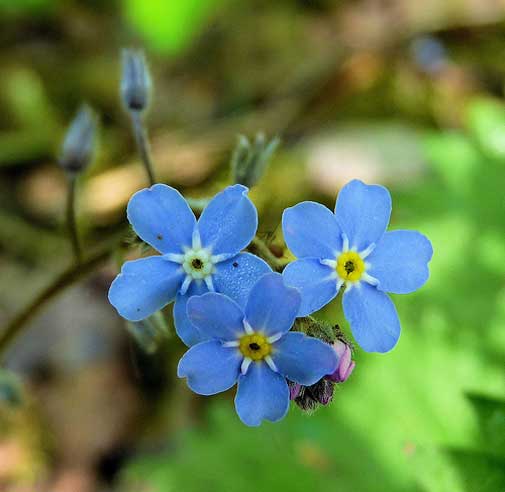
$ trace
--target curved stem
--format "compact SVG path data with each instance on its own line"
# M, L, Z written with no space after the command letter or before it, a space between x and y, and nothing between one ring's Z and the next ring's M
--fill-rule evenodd
M131 120L138 151L147 173L150 185L156 184L149 142L147 135L147 131L143 123L141 113L137 111L130 111Z
M281 259L277 257L273 254L269 248L266 243L257 236L255 236L248 247L247 250L256 255L260 257L268 263L274 271L282 272L285 267L289 262L289 261Z
M75 207L76 195L76 186L77 176L68 176L68 183L67 200L66 209L66 220L69 234L76 263L80 263L82 258L82 253L77 228Z
M23 329L26 323L36 315L46 303L67 287L73 284L91 272L98 266L108 259L114 249L110 245L98 251L80 263L72 265L63 272L47 287L38 295L7 324L0 334L0 354L3 354L13 340Z

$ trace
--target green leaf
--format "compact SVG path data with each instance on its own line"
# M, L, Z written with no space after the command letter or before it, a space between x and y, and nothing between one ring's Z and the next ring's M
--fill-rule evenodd
M505 459L505 400L502 400L473 393L466 395L471 404L477 416L480 430L480 442L482 449L491 454L501 456Z
M145 0L141 1L135 0L123 0L124 13L128 21L143 37L153 50L174 55L180 53L186 49L207 20L224 0Z
M473 451L465 451L457 449L449 449L448 454L454 464L459 471L465 490L469 492L499 492L505 490L505 460L499 459L486 453L482 453Z

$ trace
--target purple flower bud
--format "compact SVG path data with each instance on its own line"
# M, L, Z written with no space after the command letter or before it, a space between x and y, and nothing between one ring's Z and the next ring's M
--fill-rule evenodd
M338 383L342 383L346 381L349 377L355 367L355 363L352 359L352 353L350 347L345 343L337 339L332 345L334 350L338 357L338 364L337 368L333 374L326 376L327 379L333 382Z
M290 400L292 400L296 399L299 395L302 389L302 387L300 384L296 383L291 383L289 384L290 396Z

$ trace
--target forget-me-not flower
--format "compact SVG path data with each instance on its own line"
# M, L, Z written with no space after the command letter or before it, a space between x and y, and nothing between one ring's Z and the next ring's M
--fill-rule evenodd
M191 321L208 339L190 348L182 358L178 367L178 376L187 378L188 386L197 394L210 395L225 391L239 382L234 404L240 419L249 426L259 426L263 419L277 421L283 418L288 411L290 394L286 378L301 385L312 385L328 374L332 374L337 366L337 356L330 345L299 332L290 332L300 306L300 295L296 289L285 286L281 275L276 273L265 274L252 288L244 309L225 295L213 293L192 297L187 304L188 315Z
M109 299L120 315L133 322L144 319L174 300L174 317L176 330L181 339L189 346L203 339L198 329L187 320L186 305L189 297L211 291L215 291L228 295L240 305L244 305L250 289L257 279L272 270L263 260L249 253L240 253L249 243L256 233L258 221L256 208L247 196L248 189L241 185L229 186L211 200L197 221L187 202L177 190L164 184L158 184L133 194L127 208L127 217L139 237L162 254L127 262L110 287Z
M343 309L356 341L367 352L387 352L395 346L400 334L400 324L395 307L387 293L404 294L413 292L422 286L429 277L428 263L433 253L430 241L423 235L415 231L400 230L386 232L391 212L391 198L387 189L377 185L367 185L358 180L353 180L342 188L338 196L334 214L323 205L313 202L303 202L285 210L282 221L284 238L289 248L298 259L287 266L283 273L286 284L300 289L302 300L299 316L307 315L323 307L335 297L343 285L347 286L343 295Z

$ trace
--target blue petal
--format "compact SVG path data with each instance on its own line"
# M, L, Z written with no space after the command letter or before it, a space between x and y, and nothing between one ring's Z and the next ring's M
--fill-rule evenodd
M296 289L286 286L281 275L277 273L270 273L265 275L253 286L248 299L245 310L246 320L255 331L262 331L267 335L271 335L288 331L292 327L298 312L301 300L300 295Z
M258 222L257 212L255 206L247 196L248 189L240 184L228 187L214 197L204 210L198 222L198 226L203 247L210 247L213 255L235 255L248 245L256 233Z
M203 294L209 291L203 281L193 281L185 295L178 294L176 298L173 310L174 321L176 333L187 346L191 346L208 339L209 338L203 335L197 327L192 324L187 315L187 303L190 297Z
M335 276L335 272L331 267L321 264L318 259L302 259L291 263L287 265L283 272L283 276L286 284L299 290L301 297L301 303L298 316L305 316L314 312L320 309L331 301L337 294L337 279Z
M138 321L144 319L163 307L174 299L185 275L180 265L169 261L160 256L150 257L124 263L121 272L111 284L108 295L110 303L114 306L121 316L131 321Z
M130 200L127 209L127 216L135 231L140 238L162 253L182 253L182 246L191 246L192 234L196 220L194 215L184 198L176 189L163 184L156 184L150 188L144 189L134 194Z
M187 377L187 383L191 390L198 394L205 395L211 395L225 391L233 386L237 380L240 367L243 357L236 348L224 348L221 342L214 340L204 342L200 343L190 348L180 360L177 373L180 378Z
M388 295L372 286L363 282L344 293L343 300L344 314L350 325L354 337L359 345L367 352L387 352L395 346L400 336L400 324L395 307Z
M338 360L335 352L331 346L315 338L307 336L299 332L289 332L273 345L274 351L272 354L272 358L279 372L290 380L297 383L307 386L313 385L325 376L331 374L336 370Z
M217 264L213 280L216 291L224 294L236 301L241 307L245 307L246 302L252 287L262 276L272 271L268 264L258 257L249 253L240 253L240 254L226 261Z
M242 422L249 426L259 426L264 419L274 422L281 420L287 413L289 406L289 391L287 383L284 377L279 374L274 372L264 362L253 362L250 366L245 376L241 375L238 382L238 388L235 400L236 411Z
M417 290L428 280L429 274L428 262L432 259L433 251L432 246L429 240L419 232L413 231L398 230L385 233L375 249L366 260L370 265L368 273L380 281L378 288L383 291L401 294L406 294Z
M378 185L367 185L358 180L353 180L341 189L336 202L335 213L338 221L343 231L347 236L351 246L361 251L373 243L377 243L385 232L389 222L391 211L391 196L387 189Z
M222 294L209 292L201 296L194 296L190 298L187 304L187 313L191 322L200 332L205 337L209 339L215 338L227 341L235 340L244 334L244 323L243 325L244 314L240 306L231 299Z
M319 203L311 202L302 202L293 207L286 209L283 214L282 220L283 236L288 247L295 256L299 258L311 257L329 259L335 259L337 253L342 250L342 232L334 214L327 208Z

